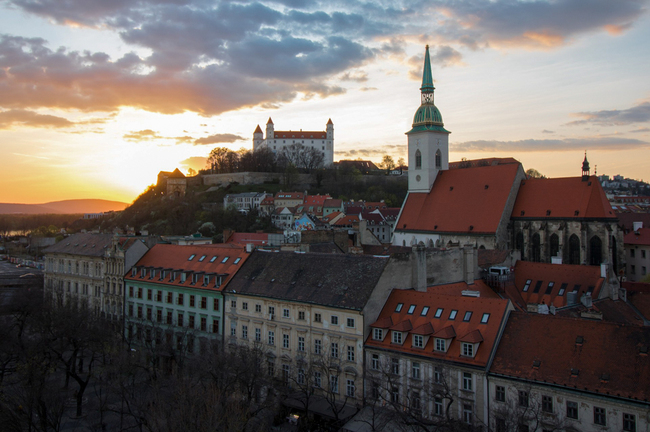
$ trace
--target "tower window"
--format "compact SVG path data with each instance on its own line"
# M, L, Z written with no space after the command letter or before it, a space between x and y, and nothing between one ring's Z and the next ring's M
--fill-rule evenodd
M440 169L441 167L441 153L438 149L435 155L435 164L436 168Z
M422 167L422 156L420 150L416 150L415 157L415 169L421 169Z

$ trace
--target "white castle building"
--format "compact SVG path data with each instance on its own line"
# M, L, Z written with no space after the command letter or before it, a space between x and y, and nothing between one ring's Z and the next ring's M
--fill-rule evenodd
M253 149L254 151L264 147L267 147L275 153L279 152L284 148L296 144L300 144L306 147L314 148L322 152L324 156L323 163L326 167L333 163L334 145L334 127L331 119L328 120L325 131L303 131L302 129L298 131L275 131L273 122L270 117L266 125L266 139L259 125L255 128L253 139Z

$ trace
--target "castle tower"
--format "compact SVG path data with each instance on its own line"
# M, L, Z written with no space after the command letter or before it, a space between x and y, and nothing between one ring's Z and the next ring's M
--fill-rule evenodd
M588 181L588 180L590 176L590 168L588 160L587 161L586 150L585 152L585 156L582 165L582 181Z
M331 141L333 141L334 137L333 139L334 127L331 118L330 118L327 123L326 125L327 139Z
M266 129L266 135L267 145L271 142L268 140L273 140L274 138L274 125L270 116L268 122L267 120Z
M434 89L430 62L429 47L427 44L425 54L421 93L421 105L415 113L412 128L407 134L408 138L408 164L409 168L408 179L408 192L429 192L439 172L449 168L449 152L448 137L450 133L444 127L441 114L434 104Z
M253 141L253 151L255 151L259 149L262 144L263 140L263 133L259 125L258 124L254 132Z

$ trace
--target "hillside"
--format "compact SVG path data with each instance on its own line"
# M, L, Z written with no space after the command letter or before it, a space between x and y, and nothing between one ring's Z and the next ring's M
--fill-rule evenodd
M100 213L110 211L121 211L127 207L128 203L98 199L78 199L74 200L67 200L51 202L40 204L0 203L0 214L71 214L94 213Z

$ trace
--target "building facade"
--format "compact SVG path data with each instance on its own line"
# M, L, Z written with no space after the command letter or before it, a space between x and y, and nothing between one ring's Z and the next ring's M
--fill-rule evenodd
M273 122L270 117L266 125L266 138L259 125L258 125L254 132L253 141L253 151L262 148L267 148L277 154L295 144L299 144L305 147L317 150L323 154L323 164L328 167L333 163L334 147L334 126L331 119L328 120L325 131L275 131Z
M633 231L625 235L624 239L625 249L625 255L627 263L626 270L626 276L628 281L635 282L639 282L648 278L648 269L650 269L650 228L644 228L639 222Z

